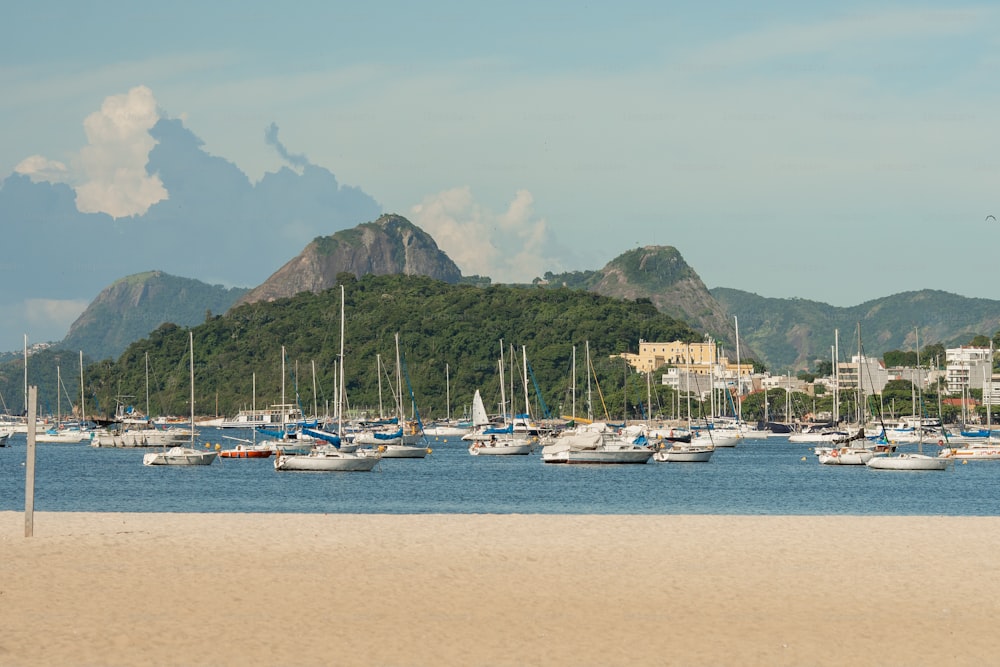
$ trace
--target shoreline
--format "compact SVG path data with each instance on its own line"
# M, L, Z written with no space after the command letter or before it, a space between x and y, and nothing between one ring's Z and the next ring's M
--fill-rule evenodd
M35 512L33 538L24 538L24 512L0 511L0 663L12 665L476 665L719 665L989 664L1000 647L994 627L1000 593L1000 517L888 516L598 515L187 514Z

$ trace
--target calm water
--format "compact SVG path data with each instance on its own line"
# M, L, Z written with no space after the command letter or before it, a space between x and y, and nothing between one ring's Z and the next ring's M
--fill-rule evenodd
M208 467L142 466L142 449L98 449L83 445L40 444L37 448L35 509L39 511L382 513L683 514L1000 515L1000 461L958 464L946 472L889 472L851 466L821 466L808 446L771 438L718 450L708 464L651 463L640 466L565 466L541 464L540 456L471 457L460 440L431 439L433 454L422 460L384 460L372 473L277 473L271 460L220 459ZM0 450L0 510L24 511L25 437L22 433ZM229 446L219 430L205 429L202 440Z

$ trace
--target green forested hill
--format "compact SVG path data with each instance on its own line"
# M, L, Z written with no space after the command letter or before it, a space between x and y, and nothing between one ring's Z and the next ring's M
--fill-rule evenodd
M966 344L976 335L992 336L1000 327L1000 301L968 298L937 290L925 290L902 293L869 301L857 306L843 308L804 299L776 299L728 288L715 288L710 291L727 312L738 317L741 338L760 354L766 365L773 370L811 368L816 360L830 360L835 330L840 331L841 357L847 358L857 350L857 328L859 324L866 355L878 357L891 350L910 350L915 348L918 334L920 347L935 343L950 347Z
M223 313L248 290L240 288L226 288L219 285L210 285L197 280L169 275L159 271L151 271L122 278L103 290L73 324L66 337L54 346L64 350L76 352L81 350L92 358L118 357L130 343L147 335L162 323L169 322L184 325L191 325L203 322L208 312Z
M623 301L576 290L527 287L452 285L419 276L365 276L359 280L341 273L346 295L345 374L350 407L378 407L377 354L390 375L395 365L394 335L398 332L405 364L423 419L446 414L446 363L451 378L452 413L461 413L478 387L489 405L499 402L497 362L501 343L520 352L522 344L545 401L553 413L569 410L571 359L576 345L578 407L584 402L584 346L588 341L604 400L612 416L623 414L624 362L609 355L636 349L638 340L701 340L701 335L683 323L660 313L647 301ZM240 306L193 328L195 344L196 412L204 414L230 414L251 404L255 374L257 406L281 402L281 347L286 347L286 399L293 402L296 396L308 413L315 402L321 409L334 399L334 369L340 345L340 288ZM168 323L132 345L119 358L88 365L85 372L88 401L98 400L104 411L113 409L116 396L129 396L132 404L145 408L145 360L148 352L150 371L150 401L152 414L188 414L188 330ZM46 352L29 359L29 381L45 394L44 384L54 384L54 353ZM20 406L23 366L15 362L4 367L0 377L4 393ZM629 391L631 404L645 399L645 382ZM78 380L68 379L65 366L62 375L71 396L79 397ZM389 380L383 381L383 405L394 405ZM515 392L523 400L519 355ZM78 375L76 361L63 360ZM601 412L595 387L596 412Z

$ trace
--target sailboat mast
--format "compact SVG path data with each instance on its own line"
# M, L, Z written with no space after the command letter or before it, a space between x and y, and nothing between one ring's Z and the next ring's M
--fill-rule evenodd
M145 400L146 414L147 420L150 419L151 413L150 414L149 397L149 381L148 377L149 375L148 352L145 352Z
M339 365L338 387L337 398L338 437L343 437L343 403L344 381L344 340L345 336L344 313L344 286L341 284L341 315L340 338Z
M190 408L191 430L190 439L191 447L194 448L195 434L195 418L194 375L193 352L193 332L189 330L189 337L190 359L189 365L190 373Z
M315 360L311 360L312 381L312 385L314 401L314 405L313 418L318 418L318 407L317 394L316 379L315 364Z
M377 359L377 371L378 385L379 407L379 419L384 418L382 388L382 376L380 354L377 353L376 357Z
M281 420L282 428L282 432L285 432L285 427L287 411L286 403L285 384L285 346L281 345L281 408L282 415Z
M526 354L526 346L522 345L523 377L524 394L525 404L525 414L530 416L530 405L528 389L528 372Z
M500 341L500 357L498 362L499 366L500 390L501 396L500 416L506 424L506 405L505 390L504 367L504 346L502 338Z
M734 321L736 341L737 375L737 394L736 398L737 404L737 422L742 424L742 398L743 394L742 387L742 373L740 351L740 345L738 323L738 318L734 315Z
M85 394L84 385L83 362L83 353L81 349L80 354L80 373L81 395L81 428L83 428L86 420L85 415Z
M450 422L450 386L449 367L448 363L446 363L446 420Z
M572 402L572 414L575 422L576 414L576 378L576 346L574 345L572 349L572 366L571 370L572 384L571 392Z
M587 384L587 400L588 420L593 421L591 380L591 368L589 348L589 339L586 342L586 362Z
M402 378L399 345L399 333L396 331L395 338L396 366L396 380L397 414L401 427L405 420L402 395L401 390L401 376Z

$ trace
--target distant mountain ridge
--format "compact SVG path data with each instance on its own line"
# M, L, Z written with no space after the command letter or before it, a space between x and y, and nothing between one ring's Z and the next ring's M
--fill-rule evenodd
M738 315L741 338L759 352L769 367L801 370L812 367L815 360L830 360L835 330L839 331L841 358L848 358L857 352L857 328L860 323L862 344L868 356L879 357L887 351L916 349L918 332L920 348L931 343L941 343L948 347L966 344L977 334L992 336L1000 327L1000 301L965 297L938 290L924 290L902 293L869 301L856 306L843 308L809 300L769 298L730 288L713 288L710 292L727 311Z
M248 290L241 288L227 288L217 285L210 285L193 279L177 277L158 271L151 271L121 278L103 290L71 326L67 335L56 347L75 351L80 350L93 359L116 358L132 343L147 336L160 325L169 322L183 326L191 326L204 322L208 313L221 314Z
M336 285L338 273L349 272L358 278L366 274L385 275L421 275L453 284L458 283L462 276L458 267L437 245L432 237L400 215L384 215L375 220L328 236L318 237L306 246L300 254L290 260L264 282L240 298L235 305L286 298L302 292L320 292Z

